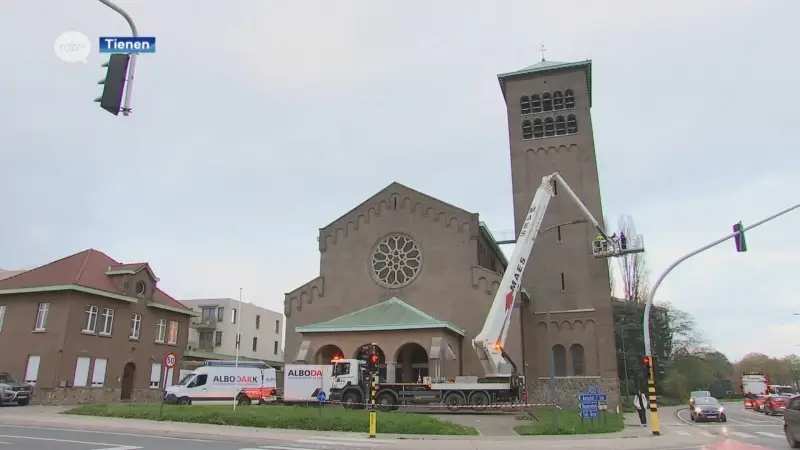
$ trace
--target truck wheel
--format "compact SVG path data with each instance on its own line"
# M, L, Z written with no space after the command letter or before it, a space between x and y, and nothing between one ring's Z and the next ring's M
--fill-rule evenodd
M252 404L252 400L247 395L241 394L237 399L238 406L239 405L248 406Z
M379 410L387 412L397 408L395 408L396 401L395 397L392 393L388 392L384 392L379 394L376 399L376 402L378 406Z
M459 411L466 402L464 396L461 392L451 392L444 397L444 402L449 410L454 412Z
M178 399L177 404L182 405L191 405L191 399L187 397L182 397Z
M352 390L345 393L342 398L342 402L344 406L344 408L349 409L361 409L359 403L361 403L361 396L357 391Z
M489 403L489 396L487 392L483 391L476 391L471 394L469 398L469 404L473 410L478 411L484 411L487 407Z

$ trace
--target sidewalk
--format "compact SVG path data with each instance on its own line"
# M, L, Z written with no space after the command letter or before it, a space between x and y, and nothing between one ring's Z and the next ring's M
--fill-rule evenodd
M200 439L211 436L222 439L227 438L246 440L273 439L286 440L331 437L335 438L366 439L367 433L353 433L251 428L232 426L150 421L146 420L64 415L59 413L68 408L52 407L0 408L0 424L22 426L64 428L117 433L146 434ZM671 435L652 438L648 427L629 427L622 432L607 435L543 436L539 437L521 436L438 436L416 435L377 435L380 440L392 440L403 448L407 445L417 449L428 449L467 448L496 450L498 444L504 445L504 449L521 448L530 448L531 441L546 441L549 448L586 448L619 450L655 448L669 446L693 445L716 441L712 438L706 439Z

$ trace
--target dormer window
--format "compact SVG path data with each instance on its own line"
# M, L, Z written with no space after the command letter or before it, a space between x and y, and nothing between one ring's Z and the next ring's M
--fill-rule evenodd
M144 295L146 291L146 284L142 281L137 281L135 284L135 292L137 296L144 296Z

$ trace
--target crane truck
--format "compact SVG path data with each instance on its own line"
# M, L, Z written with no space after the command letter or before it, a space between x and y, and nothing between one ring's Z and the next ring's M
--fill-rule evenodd
M597 259L644 251L640 237L628 237L628 241L609 238L588 209L557 172L543 178L520 229L516 244L482 329L471 342L485 373L483 377L471 376L460 376L451 381L429 379L422 383L387 383L377 379L377 356L374 344L367 344L362 350L367 359L341 359L332 361L333 366L329 401L342 403L346 408L364 408L373 395L378 408L384 410L395 410L399 405L440 404L454 411L465 407L479 411L493 405L527 404L526 382L515 363L504 349L514 305L521 288L522 276L529 260L549 202L555 195L555 185L559 185L603 239L595 241L592 253Z

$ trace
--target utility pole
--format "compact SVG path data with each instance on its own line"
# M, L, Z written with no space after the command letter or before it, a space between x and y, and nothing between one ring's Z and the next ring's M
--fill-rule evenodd
M125 92L124 103L121 109L124 116L128 116L132 113L131 104L133 82L134 78L137 58L137 53L132 53L129 60L127 74L127 81L125 84ZM129 14L110 0L97 0L101 3L105 5L119 14L125 19L131 29L131 33L134 38L138 38L139 36L138 30L133 20Z

